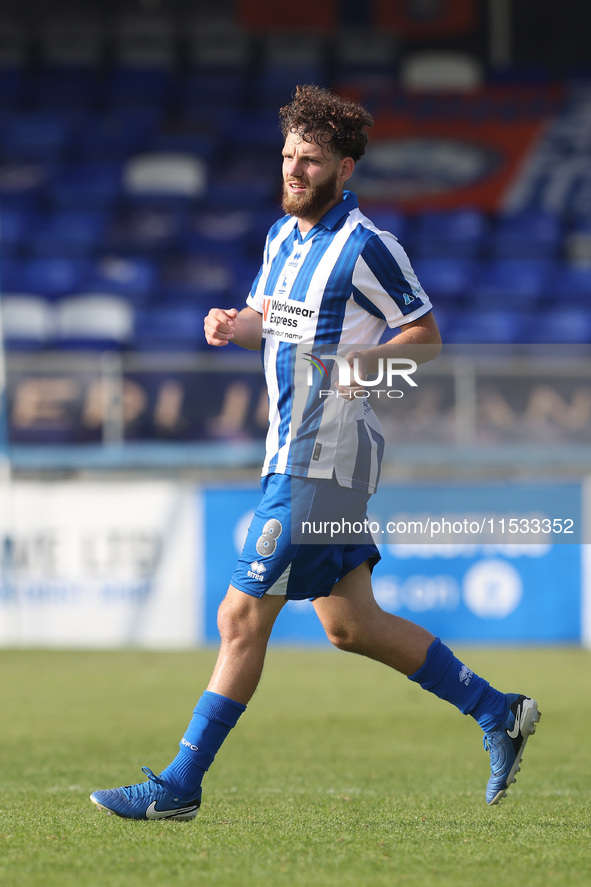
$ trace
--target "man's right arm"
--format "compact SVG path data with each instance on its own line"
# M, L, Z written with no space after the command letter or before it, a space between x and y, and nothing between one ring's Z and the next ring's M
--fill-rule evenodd
M240 346L249 350L260 350L262 338L262 315L247 305L240 313L236 308L226 309L212 308L204 320L205 337L208 344L216 346L225 346L231 341Z

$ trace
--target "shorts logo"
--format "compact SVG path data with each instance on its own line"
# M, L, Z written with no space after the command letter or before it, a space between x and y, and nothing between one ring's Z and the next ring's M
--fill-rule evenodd
M282 532L282 525L280 521L276 519L270 519L265 524L261 535L256 542L256 550L259 556L263 557L267 557L273 554L277 546L277 540Z
M257 561L253 561L250 565L251 569L247 573L248 577L254 579L258 581L263 582L263 574L266 570L265 566L261 563Z

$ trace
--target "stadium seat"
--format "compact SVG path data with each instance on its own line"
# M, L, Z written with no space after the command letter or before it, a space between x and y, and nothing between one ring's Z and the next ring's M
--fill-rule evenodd
M35 214L26 210L4 207L0 200L0 253L3 260L8 256L18 252L28 240L28 236L35 224Z
M146 142L146 150L154 153L195 155L202 160L211 161L219 152L221 146L219 134L209 121L205 122L196 118L192 119L181 118L166 122Z
M546 259L558 256L563 233L560 220L553 214L538 210L528 210L526 211L497 215L488 243L491 258L503 259Z
M229 297L236 298L237 281L234 263L226 258L212 255L188 255L181 258L175 258L163 263L162 276L161 296L164 301L171 304L190 304L199 301L203 306L207 305L207 309L221 300Z
M107 293L120 296L135 305L140 305L150 301L156 294L159 282L159 268L156 262L150 257L126 256L113 254L103 256L94 262L85 282L86 292Z
M527 331L530 319L527 313L519 311L511 311L494 309L485 311L469 310L454 313L453 319L450 319L446 326L445 341L451 344L519 344L528 340Z
M591 311L591 264L581 264L559 263L556 267L551 289L551 300L554 304L562 306L581 306L585 302Z
M411 228L404 214L381 207L374 207L363 204L363 213L381 230L388 231L395 235L405 249L409 252L411 251L412 237Z
M162 117L161 111L155 107L150 108L139 108L117 109L93 117L85 128L76 135L73 146L73 151L82 163L123 161L142 150L157 129Z
M483 78L483 72L481 64L477 58L468 53L448 51L422 51L407 55L401 64L400 73L401 82L408 90L442 91L472 91L477 89L481 86Z
M281 141L276 124L269 136L274 140L271 145L261 144L258 149L245 149L229 159L223 167L212 172L204 201L209 209L222 211L241 209L250 210L254 207L263 208L273 203L276 207L276 219L282 213L279 207L281 156ZM247 128L243 131L240 124L241 138L248 144L250 134Z
M128 203L156 206L177 206L188 205L203 197L207 186L207 166L201 159L189 153L162 153L157 152L137 155L125 162L123 174L123 193Z
M532 343L547 344L581 344L588 345L591 341L591 306L586 308L566 306L562 308L548 311L532 319L531 329L528 341Z
M512 310L542 305L549 294L555 269L555 263L550 260L538 259L520 260L513 257L480 263L474 279L471 301L480 308L507 307Z
M123 65L112 69L104 88L104 100L107 107L114 110L135 107L140 108L144 107L164 109L172 97L174 84L172 72L165 66L149 66Z
M587 265L591 264L591 216L587 215L576 215L565 228L564 241L563 239L564 255L566 261L583 265Z
M186 351L191 352L205 347L205 342L203 334L203 324L204 312L192 305L173 305L169 306L147 309L137 309L135 317L135 324L133 345L135 349L142 351Z
M37 223L28 240L28 252L33 255L41 256L90 257L99 250L107 222L108 215L104 211L82 210L66 210L47 213L38 217Z
M477 263L470 259L448 258L420 258L412 263L416 274L421 285L436 307L439 301L457 306L470 298L477 267Z
M240 67L230 68L219 64L191 69L181 80L178 90L179 107L182 115L190 118L200 112L208 112L217 122L219 114L224 115L227 124L231 124L234 116L244 102L248 85L248 79L244 70Z
M2 161L19 163L30 162L54 162L62 159L66 152L72 144L77 123L64 114L58 115L52 112L38 111L40 112L24 111L13 113L9 121L5 122L0 150Z
M149 207L122 212L112 216L104 238L104 248L106 256L110 253L128 257L145 257L149 259L158 258L172 250L186 226L188 213L183 209L173 208L150 209Z
M178 239L178 245L183 251L192 254L234 260L245 256L255 222L253 213L245 209L233 211L229 209L225 211L212 211L202 210L192 215L185 223ZM257 246L262 249L265 234Z
M2 65L0 68L0 109L5 110L11 109L15 110L23 104L26 99L28 90L28 83L27 72L25 66L15 65Z
M125 299L109 294L87 293L78 293L56 302L56 342L61 348L74 349L120 349L128 345L132 338L134 326L134 314L132 306Z
M53 305L46 300L33 294L21 293L5 293L0 300L0 305L5 348L9 350L18 350L25 351L43 349L50 341L55 331L55 319Z
M14 261L8 266L4 266L2 275L5 291L32 293L42 296L48 299L56 299L80 290L88 278L92 266L90 260L78 258L71 259L60 257L35 257L24 260Z
M62 167L47 185L46 192L49 203L52 208L60 210L112 210L122 194L122 167L120 163L104 163L76 163Z
M456 209L458 210L419 213L416 218L413 245L413 254L424 257L478 257L482 253L488 229L488 220L483 213L475 209Z

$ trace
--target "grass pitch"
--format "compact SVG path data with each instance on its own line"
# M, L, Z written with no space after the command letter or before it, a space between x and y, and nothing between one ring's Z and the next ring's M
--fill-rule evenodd
M0 651L0 883L5 887L184 885L294 887L411 885L415 887L483 887L525 883L532 887L591 884L591 767L589 763L591 654L578 649L534 649L526 650L455 650L466 662L503 690L523 691L538 697L542 721L527 748L519 778L500 807L488 808L483 799L489 766L478 726L404 678L366 660L331 650L271 650L260 689L206 777L203 808L194 822L129 822L100 812L87 800L90 791L142 780L141 766L147 764L157 773L170 760L216 657L211 650L185 653Z

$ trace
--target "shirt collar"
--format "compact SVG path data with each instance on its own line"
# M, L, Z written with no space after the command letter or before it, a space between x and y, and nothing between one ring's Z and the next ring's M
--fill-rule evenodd
M356 194L352 191L344 190L342 201L332 208L321 218L317 224L323 225L326 229L334 229L343 217L359 206Z
M298 220L294 217L294 229L297 236L302 242L315 233L319 225L329 230L334 230L343 217L354 209L358 208L358 199L355 193L346 189L343 193L343 199L328 211L305 236L301 235L297 226Z

